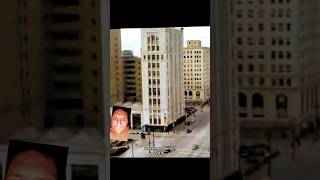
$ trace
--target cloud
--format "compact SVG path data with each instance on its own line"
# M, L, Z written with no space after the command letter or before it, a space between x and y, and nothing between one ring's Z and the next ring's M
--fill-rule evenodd
M121 29L121 40L122 50L132 50L134 53L134 55L140 57L141 39L141 29L135 28L129 28L127 29ZM211 27L208 26L204 27L185 27L184 30L184 46L186 46L186 41L189 40L201 40L202 42L202 46L206 47L210 47L210 28Z

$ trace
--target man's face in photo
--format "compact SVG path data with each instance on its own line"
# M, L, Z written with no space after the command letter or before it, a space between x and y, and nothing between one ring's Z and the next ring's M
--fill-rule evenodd
M57 171L55 163L53 159L42 154L35 150L30 150L22 152L21 152L16 155L9 164L5 179L6 180L57 180Z
M117 134L121 134L126 128L128 124L128 113L125 111L121 109L118 109L114 111L112 115L112 119L111 124L112 128L114 129Z

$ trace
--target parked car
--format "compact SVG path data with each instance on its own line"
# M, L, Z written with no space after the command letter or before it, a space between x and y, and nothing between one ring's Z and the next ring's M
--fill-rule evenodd
M192 146L192 150L194 150L198 149L199 146L195 144L195 145Z

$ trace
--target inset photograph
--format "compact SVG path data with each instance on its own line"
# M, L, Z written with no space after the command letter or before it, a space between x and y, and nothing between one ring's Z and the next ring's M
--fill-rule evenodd
M111 156L120 158L147 157L205 157L210 158L210 26L206 27L185 27L112 29L110 33L110 113L110 124Z

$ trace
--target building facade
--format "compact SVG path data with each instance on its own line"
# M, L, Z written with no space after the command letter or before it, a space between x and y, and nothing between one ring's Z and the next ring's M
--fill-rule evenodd
M124 98L124 102L128 101L135 102L142 102L142 96L141 75L141 59L137 57L134 56L132 51L126 50L125 49L122 53L122 58L124 70L124 82L125 86L124 90L125 92Z
M184 116L185 100L184 102L183 69L183 29L169 28L147 28L141 30L141 52L142 86L143 114L142 126L146 125L162 127L175 122L178 119Z
M231 17L230 32L232 44L230 50L231 57L233 64L234 79L233 80L235 89L234 94L237 105L237 117L241 122L241 128L280 128L299 129L306 126L308 121L314 121L317 110L316 106L318 87L320 82L319 79L320 63L318 63L319 53L318 33L319 25L319 2L314 0L309 1L293 0L250 1L238 0L230 2Z
M103 127L103 120L102 75L101 57L102 51L101 45L100 10L100 4L99 0L94 0L89 3L82 3L78 1L44 1L36 0L30 1L1 2L1 9L5 15L1 17L1 22L5 22L1 36L4 40L0 47L7 50L0 54L4 60L1 66L1 81L8 85L1 89L1 118L7 127L0 132L0 139L5 140L15 130L28 126L33 126L40 129L61 126L77 127L88 126L100 127L102 133Z
M187 40L187 47L183 51L184 67L183 71L184 75L184 85L185 91L184 93L185 97L186 105L200 104L206 101L210 98L210 48L201 46L201 41L197 40Z
M109 63L110 81L110 89L109 87L110 93L110 106L117 102L123 102L124 100L124 70L123 61L121 57L121 33L120 29L113 29L111 30L110 31L110 59Z

